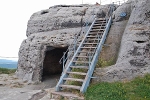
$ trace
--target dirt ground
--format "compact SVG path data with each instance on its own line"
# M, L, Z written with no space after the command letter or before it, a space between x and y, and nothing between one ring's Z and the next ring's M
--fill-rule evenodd
M39 83L29 83L25 81L19 80L14 74L10 75L6 74L0 74L0 100L50 100L50 91L54 91L54 87L55 87L59 79L60 75L53 75L44 77L44 78L43 82Z

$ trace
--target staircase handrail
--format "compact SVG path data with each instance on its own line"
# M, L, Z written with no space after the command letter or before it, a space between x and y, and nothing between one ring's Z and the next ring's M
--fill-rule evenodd
M76 51L77 41L79 36L80 36L81 33L81 31L77 35L75 35L75 37L72 43L69 45L68 49L66 51L62 57L59 62L60 64L62 64L62 62L63 62L63 68L64 68L64 65L67 60L70 57L71 54L67 55L68 51L72 51L72 52L75 52ZM89 23L90 23L89 20L92 20L92 23L96 16L96 15L90 16L91 17L86 19L85 23L83 24L82 28L85 27L85 32L84 33L86 33L88 31L88 28L87 27L88 27ZM70 50L70 48L72 48L71 46L73 45L73 50ZM68 56L66 57L66 55ZM63 60L63 61L62 61Z

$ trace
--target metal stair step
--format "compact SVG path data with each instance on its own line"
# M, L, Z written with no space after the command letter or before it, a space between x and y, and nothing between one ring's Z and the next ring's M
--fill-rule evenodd
M90 31L94 31L92 30L96 31L105 30L103 29L93 29Z
M102 34L95 34L97 33L93 34L92 33L90 34L89 35L89 36L93 36L98 35L100 37L102 37Z
M104 21L95 21L94 25L95 24L106 24L106 22Z
M98 47L96 47L80 47L83 49L94 49Z
M89 66L69 66L72 68L76 68L85 69L89 69Z
M75 56L78 58L90 58L87 56Z
M87 38L97 38L97 36L87 36Z
M59 85L59 87L66 88L68 88L80 90L81 86L69 85Z
M102 26L106 26L106 24L104 23L96 23L92 26L94 27L95 25L97 27Z
M90 32L104 32L104 30L90 30Z
M80 63L91 63L88 61L71 61L77 63L79 62Z
M97 18L96 21L106 21L106 19L101 19Z
M105 20L105 18L98 18L95 20Z
M92 27L92 29L103 29L107 27L105 26L100 26L96 27Z
M104 22L103 24L101 23L96 23L92 26L94 27L94 26L98 27L102 26L106 26Z
M74 81L83 82L85 80L81 79L71 78L63 78L63 80Z
M104 24L99 24L101 25L97 24L94 24L92 28L102 28L107 26Z
M82 75L86 75L88 73L76 72L67 72L65 73L71 74Z
M94 24L96 23L103 24L101 23L106 23L106 21L102 21L96 20Z
M86 51L80 51L77 53L94 53L96 52Z
M99 21L106 22L106 19L96 19L96 21Z
M103 34L103 32L91 32L88 34Z
M95 26L97 27L92 27L92 29L103 29L107 27L104 26Z
M85 45L97 45L99 43L82 43Z
M86 41L99 41L99 39L86 39Z
M97 20L107 20L104 18L97 18Z
M95 23L106 23L106 21L101 21L103 20L99 21L101 20L96 20Z

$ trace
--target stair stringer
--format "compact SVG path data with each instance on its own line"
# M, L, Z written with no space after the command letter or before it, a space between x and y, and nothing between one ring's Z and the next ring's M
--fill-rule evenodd
M105 29L104 33L102 37L102 40L101 40L95 53L93 59L91 63L90 68L88 71L84 81L80 90L80 92L84 93L87 89L87 88L89 85L91 78L92 75L94 71L96 64L98 60L98 58L100 54L102 47L106 39L106 37L110 28L112 20L112 18L110 17Z

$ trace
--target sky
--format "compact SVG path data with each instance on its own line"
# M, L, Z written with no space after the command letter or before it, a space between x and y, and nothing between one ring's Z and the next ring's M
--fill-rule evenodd
M69 5L74 4L95 4L97 1L98 3L101 1L103 5L104 4L107 3L107 4L119 0L2 0L0 2L0 58L5 57L18 57L19 48L23 40L27 38L26 35L27 23L30 18L31 15L36 12L42 10L47 9L51 6L63 4Z

